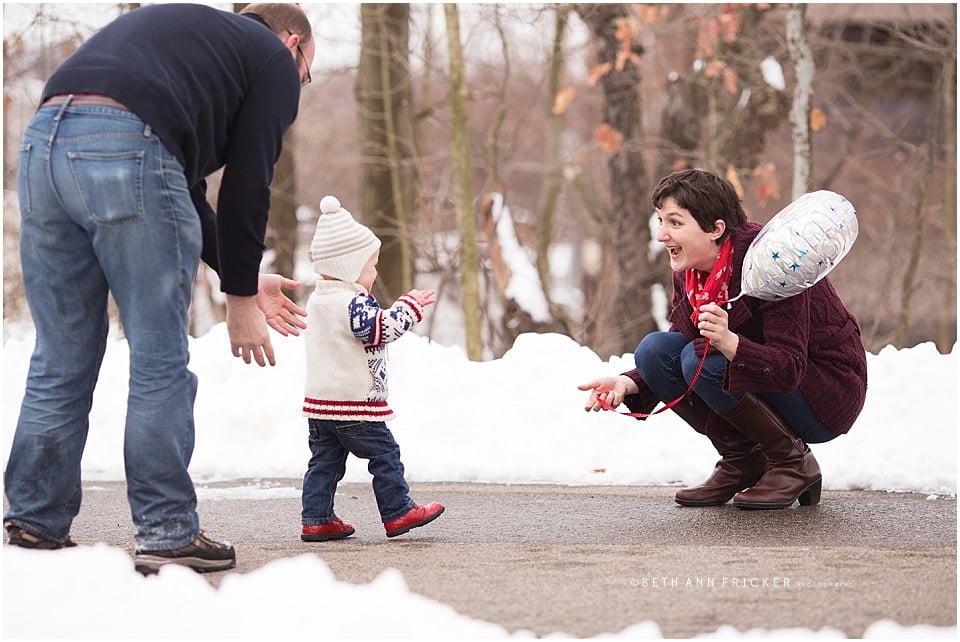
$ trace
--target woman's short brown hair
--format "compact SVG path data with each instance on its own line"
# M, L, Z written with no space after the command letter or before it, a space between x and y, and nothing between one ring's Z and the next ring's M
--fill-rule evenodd
M299 36L302 43L309 42L312 38L312 28L306 15L297 4L289 3L251 3L241 10L240 14L255 14L268 24L271 30L279 36L284 36L286 31Z
M689 169L673 173L661 179L653 192L652 201L655 208L659 209L666 198L673 197L679 207L688 210L704 232L713 231L715 220L720 219L725 222L726 229L723 235L717 239L718 245L736 228L743 224L747 219L737 192L730 182L713 173L698 169Z

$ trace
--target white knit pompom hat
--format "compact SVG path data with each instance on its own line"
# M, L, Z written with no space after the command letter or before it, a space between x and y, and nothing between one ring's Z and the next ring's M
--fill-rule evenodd
M370 229L356 222L348 211L341 207L339 200L331 195L327 195L320 202L321 213L308 255L309 260L317 273L352 283L357 281L363 268L382 244Z

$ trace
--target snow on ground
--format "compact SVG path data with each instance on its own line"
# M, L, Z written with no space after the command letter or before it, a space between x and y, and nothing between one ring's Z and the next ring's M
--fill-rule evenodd
M409 481L518 483L670 485L699 483L712 468L717 456L710 443L669 411L642 422L612 413L584 413L585 395L575 387L599 375L620 373L633 367L631 354L602 361L594 352L559 334L522 334L502 359L470 363L461 348L444 346L408 333L389 348L390 401L399 417L389 424L400 445ZM864 411L848 435L812 447L824 473L824 488L834 490L862 489L955 494L956 486L957 373L955 352L943 356L929 343L909 349L884 348L879 355L868 355L868 394ZM304 363L302 337L273 337L278 366L259 368L231 356L225 326L221 323L205 336L191 340L192 367L200 382L195 411L198 436L190 473L199 481L268 477L301 478L307 462L306 421L301 415ZM127 343L115 340L109 344L94 401L90 433L83 461L84 480L123 480L122 439L128 368ZM33 337L8 338L4 346L3 456L6 461L15 428ZM351 457L345 481L366 482L369 478L364 463Z

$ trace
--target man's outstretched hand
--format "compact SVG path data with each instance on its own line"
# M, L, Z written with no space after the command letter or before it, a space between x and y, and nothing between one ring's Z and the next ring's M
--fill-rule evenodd
M282 292L282 288L292 289L299 288L303 283L275 274L260 274L256 299L257 305L264 315L268 325L283 336L299 336L301 329L305 329L307 325L303 318L308 314L305 309L297 305Z

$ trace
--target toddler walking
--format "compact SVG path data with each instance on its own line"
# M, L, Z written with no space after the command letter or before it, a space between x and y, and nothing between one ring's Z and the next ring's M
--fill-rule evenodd
M308 419L311 456L303 483L301 540L312 542L348 538L356 529L341 520L334 512L334 496L339 481L343 478L348 453L367 460L375 496L387 537L395 537L435 520L445 509L440 503L418 504L411 500L398 445L385 422L395 416L387 403L386 345L400 337L422 318L424 308L435 302L435 291L413 290L403 295L388 309L382 309L370 292L377 275L380 241L368 228L356 222L335 197L326 195L320 202L321 213L308 258L320 277L307 305L309 324L305 332L306 356L306 380L303 413Z

